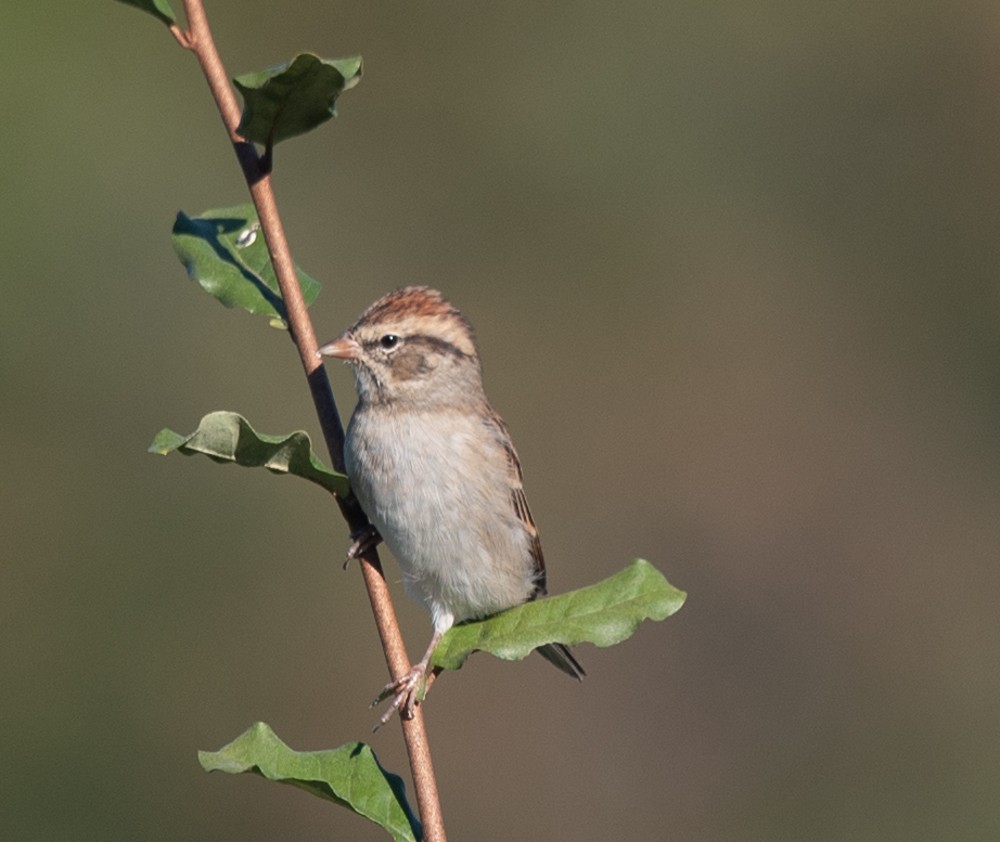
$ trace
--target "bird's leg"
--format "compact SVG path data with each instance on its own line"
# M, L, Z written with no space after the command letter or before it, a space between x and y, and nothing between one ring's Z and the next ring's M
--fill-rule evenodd
M375 547L382 542L382 538L374 525L369 524L365 527L350 534L352 542L347 551L343 567L346 570L351 561L358 558L370 549Z
M393 695L393 700L372 730L376 730L391 719L394 712L398 712L402 719L412 719L414 708L429 685L429 678L427 672L434 650L446 629L435 629L427 649L420 661L413 665L409 671L402 676L389 682L382 690L370 706L373 707L388 697Z

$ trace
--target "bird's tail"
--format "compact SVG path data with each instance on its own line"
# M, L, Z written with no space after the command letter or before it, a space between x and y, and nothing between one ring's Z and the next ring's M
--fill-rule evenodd
M536 651L556 667L573 678L580 680L586 675L585 671L566 645L559 643L553 643L538 647Z

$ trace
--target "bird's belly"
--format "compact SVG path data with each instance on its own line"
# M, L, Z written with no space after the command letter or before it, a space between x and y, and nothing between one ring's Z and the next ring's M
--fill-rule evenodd
M436 618L445 612L460 620L488 615L525 601L534 592L536 575L527 532L516 514L500 453L471 423L449 417L430 422L425 418L374 424L358 417L352 420L346 451L348 472L359 501L400 564L407 592L427 607Z

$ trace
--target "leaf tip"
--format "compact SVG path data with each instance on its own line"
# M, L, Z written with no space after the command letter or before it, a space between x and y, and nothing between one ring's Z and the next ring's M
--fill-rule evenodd
M157 433L146 452L158 455L166 455L177 448L186 438L168 428L164 428Z

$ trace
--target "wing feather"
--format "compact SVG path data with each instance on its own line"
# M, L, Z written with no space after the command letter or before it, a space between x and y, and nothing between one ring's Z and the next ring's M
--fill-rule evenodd
M532 598L546 594L546 576L544 558L538 531L529 509L523 486L523 476L521 466L505 421L490 407L486 407L487 411L484 416L484 421L490 428L498 444L503 450L507 460L508 477L511 490L512 504L517 517L522 524L529 539L529 550L533 564L537 588Z

